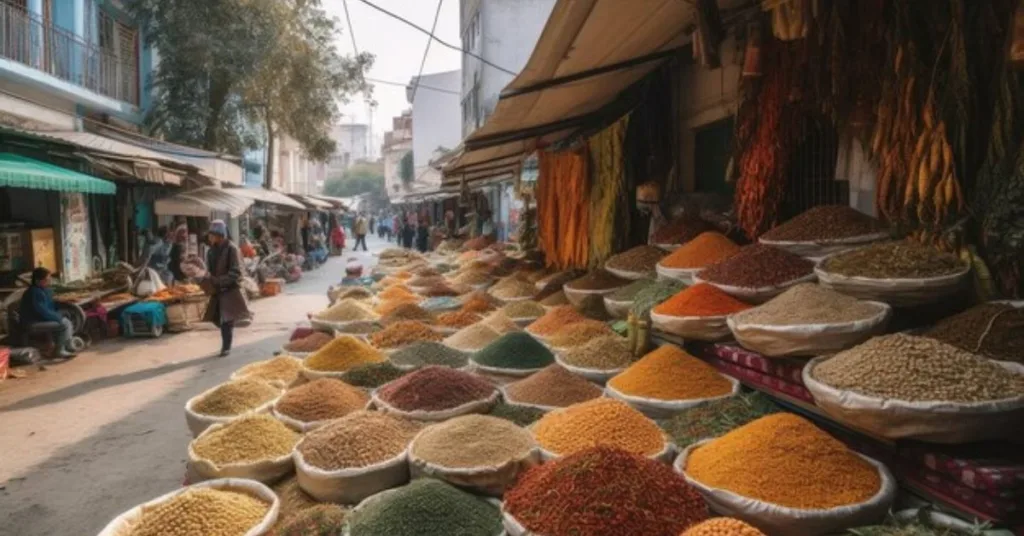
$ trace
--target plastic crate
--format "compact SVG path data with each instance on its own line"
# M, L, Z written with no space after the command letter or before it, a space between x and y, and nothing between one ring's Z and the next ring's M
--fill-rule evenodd
M158 302L141 302L128 307L122 312L120 323L122 334L126 337L158 337L163 334L164 329L168 322L165 305Z

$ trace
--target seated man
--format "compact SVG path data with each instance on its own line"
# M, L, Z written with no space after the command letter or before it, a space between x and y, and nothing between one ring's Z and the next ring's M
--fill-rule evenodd
M58 312L52 296L52 291L49 287L51 280L49 270L43 267L37 267L32 271L31 284L22 297L20 304L20 320L22 329L28 330L33 324L42 323L58 323L64 328L58 332L57 345L59 352L59 357L66 358L72 357L76 354L68 349L73 333L73 326L70 320L61 316Z

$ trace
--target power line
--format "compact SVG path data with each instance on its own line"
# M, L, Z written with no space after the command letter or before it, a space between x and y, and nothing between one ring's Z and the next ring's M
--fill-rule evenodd
M389 85L407 88L409 84L372 78L365 78L366 81L385 85ZM460 95L462 94L458 91L446 89L420 84L419 87L424 89L455 95Z
M439 17L440 11L444 0L438 0L438 4L432 26L430 32L430 37L427 42L426 45L417 76L414 81L410 102L414 103L415 97L420 81L431 44L434 38L434 34Z
M352 25L347 4L347 0L343 0L343 4L346 20L348 27L354 51L355 55L358 56L359 52L354 32L354 28Z
M400 21L429 36L433 40L450 49L461 52L477 59L487 65L511 75L515 76L519 74L495 64L480 56L444 41L433 35L433 33L400 16L374 4L368 0L359 0L363 3L387 15Z

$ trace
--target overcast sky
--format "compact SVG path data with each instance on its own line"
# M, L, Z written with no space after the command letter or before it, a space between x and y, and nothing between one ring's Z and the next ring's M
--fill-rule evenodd
M425 34L364 4L361 0L347 0L356 43L360 52L368 51L376 56L375 63L369 74L370 78L406 84L416 75L429 37ZM390 130L391 119L410 107L403 87L376 83L373 95L378 104L372 118L373 136L371 143L373 155L378 155L384 131ZM407 19L426 29L430 30L439 0L370 0L375 4ZM442 6L435 33L438 38L457 46L461 46L459 27L459 0L442 0ZM424 68L424 74L460 69L461 65L460 53L435 42L431 44ZM353 50L352 37L345 22L344 4L342 0L324 0L324 7L341 21L342 33L339 39L339 48L343 54L351 54ZM361 94L343 108L343 122L365 123L369 121L369 110Z

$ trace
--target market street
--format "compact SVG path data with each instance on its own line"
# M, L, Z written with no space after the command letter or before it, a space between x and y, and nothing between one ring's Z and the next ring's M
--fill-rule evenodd
M369 269L375 261L374 254L388 245L373 237L367 239L372 253L352 254L348 249L342 257L332 257L324 267L304 274L299 282L286 286L281 295L251 303L256 316L252 327L236 330L234 350L228 358L211 357L219 347L219 331L207 324L182 334L166 334L158 339L117 339L97 345L70 362L50 366L26 379L10 379L0 384L0 413L2 417L0 480L0 534L14 536L96 534L112 517L146 499L180 488L185 470L186 446L190 438L182 410L187 399L221 382L242 364L270 357L282 345L290 329L309 312L325 306L327 287L341 280L345 262L354 255Z

